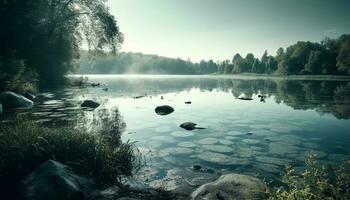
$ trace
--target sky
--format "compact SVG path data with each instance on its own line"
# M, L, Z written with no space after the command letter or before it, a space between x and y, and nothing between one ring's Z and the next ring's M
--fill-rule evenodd
M121 51L130 52L138 52L157 55L194 61L213 59L215 61L220 61L232 58L235 53L239 53L244 57L248 52L260 57L266 49L273 56L279 47L286 47L299 41L319 42L327 36L333 38L345 33L350 33L350 0L107 0L111 12L115 17L120 28L125 37Z

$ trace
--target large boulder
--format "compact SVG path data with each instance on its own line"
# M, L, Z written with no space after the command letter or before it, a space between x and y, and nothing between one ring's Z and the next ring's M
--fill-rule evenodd
M52 160L48 160L37 169L25 178L23 182L23 186L24 190L23 192L25 199L30 200L60 200L64 199L71 200L84 200L89 198L90 194L93 183L91 180L75 175L67 166L60 163Z
M33 101L30 100L23 96L13 92L7 91L5 92L0 93L0 101L3 106L4 109L9 108L18 108L29 107L33 105Z
M268 189L266 185L260 180L254 177L249 176L240 174L236 174L232 173L234 174L229 174L221 176L220 178L213 182L202 185L191 194L191 199L196 200L203 200L205 199L210 200L233 199L238 199L242 200L247 199L266 199Z
M163 106L158 106L155 108L155 112L159 115L167 115L173 112L174 112L174 108L170 107L172 106L165 105L161 105Z
M81 103L81 107L94 108L96 108L100 106L100 104L94 101L90 100L84 100L82 104Z

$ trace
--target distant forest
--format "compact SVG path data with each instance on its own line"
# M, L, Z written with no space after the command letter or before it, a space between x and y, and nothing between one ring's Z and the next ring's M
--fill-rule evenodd
M91 60L86 56L82 57L79 72L83 74L120 74L127 73L150 74L210 74L214 73L221 74L231 74L248 73L265 74L288 75L350 75L350 33L335 39L326 38L319 43L307 42L299 42L286 48L279 48L275 56L269 55L266 50L260 59L251 53L249 53L244 57L239 54L235 54L232 59L219 62L201 60L199 63L194 63L188 60L170 58L153 55L147 55L139 53L126 53L122 52L115 55L109 55Z

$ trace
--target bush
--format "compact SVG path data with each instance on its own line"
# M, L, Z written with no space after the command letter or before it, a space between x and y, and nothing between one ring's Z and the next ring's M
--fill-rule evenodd
M97 183L102 185L118 183L122 177L131 176L134 170L138 168L140 158L137 150L134 144L129 142L123 143L120 141L120 137L123 128L113 122L116 118L110 118L101 128L108 126L109 133L114 136L107 136L106 133L101 134L97 133L92 134L89 130L79 127L72 126L60 127L59 129L47 128L30 120L21 118L17 118L13 124L5 125L0 125L0 179L18 182L43 163L49 159L56 160L72 167L75 172L95 179ZM112 116L120 118L118 111ZM112 143L109 138L114 138ZM117 138L120 142L114 142Z
M286 167L286 171L282 178L282 182L286 185L285 186L272 190L271 194L269 199L274 200L299 200L303 199L316 200L333 199L337 199L341 200L350 199L350 161L344 162L340 165L336 167L320 165L315 159L316 155L311 152L306 161L306 169L299 173L296 173L294 168L290 166Z

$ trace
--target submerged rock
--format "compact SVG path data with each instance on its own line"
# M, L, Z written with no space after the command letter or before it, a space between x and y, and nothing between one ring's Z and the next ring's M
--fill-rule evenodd
M243 100L254 100L252 98L248 97L240 97L236 99Z
M13 92L7 91L8 92L4 92L0 93L0 101L3 106L4 109L9 108L17 108L30 107L33 105L33 101L32 101L21 95Z
M37 169L28 176L27 176L23 182L25 199L30 200L48 200L46 199L55 200L67 199L74 200L80 200L87 199L90 195L90 193L93 183L90 179L78 176L71 172L67 166L60 163L52 160L48 160Z
M163 106L158 106L155 108L155 112L159 115L167 115L173 112L174 112L174 108L170 107L172 106L165 105L161 105Z
M180 127L185 129L186 130L202 129L205 129L201 127L196 127L197 124L192 122L184 122L186 123L182 123L180 126Z
M94 108L96 108L100 106L100 104L94 101L90 100L84 100L82 104L81 103L81 107Z
M238 174L228 174L222 176L217 180L213 182L202 185L191 194L191 198L194 200L210 199L213 200L230 199L234 197L234 199L265 199L267 196L268 187L260 180L254 177Z

